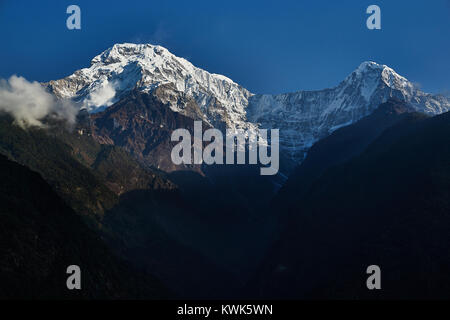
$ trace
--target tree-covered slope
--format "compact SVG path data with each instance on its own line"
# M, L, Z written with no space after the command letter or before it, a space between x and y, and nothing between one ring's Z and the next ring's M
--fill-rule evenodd
M450 113L427 119L413 113L387 129L365 149L348 160L330 167L310 182L308 188L299 192L296 187L286 187L283 202L277 203L280 210L289 210L283 234L267 259L257 279L259 291L265 296L279 297L330 298L441 298L450 296L450 255L448 250L450 239ZM369 291L366 287L366 268L370 265L379 265L382 272L382 290ZM291 181L291 186L302 184L298 181Z
M87 227L81 219L52 189L39 174L0 155L0 298L72 299L87 298L103 299L108 298L162 298L168 296L168 291L153 277L132 267L127 263L115 257L94 232ZM81 269L81 290L68 290L66 286L66 270L69 265L78 265Z

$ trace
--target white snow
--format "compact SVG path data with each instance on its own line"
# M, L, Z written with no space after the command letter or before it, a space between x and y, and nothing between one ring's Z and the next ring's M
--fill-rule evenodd
M184 112L184 106L176 101L178 96L185 96L195 100L203 114L204 120L215 126L221 122L231 129L244 129L255 131L259 128L272 129L280 129L280 148L295 160L301 161L309 147L318 140L341 127L352 124L373 111L380 104L393 96L400 98L408 102L419 111L431 114L437 114L450 110L449 100L442 96L435 96L422 92L406 79L387 66L371 61L364 62L343 81L334 88L316 91L300 91L292 93L276 95L255 95L225 76L211 73L196 67L185 59L174 55L163 47L149 44L137 44L125 43L115 45L92 59L90 67L79 70L67 77L47 84L58 97L71 98L79 102L90 112L101 111L134 89L146 92L150 92L163 85L172 85L174 90L163 103L176 112Z

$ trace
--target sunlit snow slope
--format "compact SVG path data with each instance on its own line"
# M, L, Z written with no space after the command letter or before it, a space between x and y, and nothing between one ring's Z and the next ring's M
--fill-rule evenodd
M125 96L132 90L137 90L151 93L158 87L164 89L158 98L174 111L189 115L186 106L186 101L194 102L198 106L203 120L216 127L237 129L274 128L280 129L280 150L296 161L301 161L309 147L315 142L340 127L351 124L372 112L376 107L391 97L396 97L409 103L418 111L433 115L449 111L450 103L446 97L424 93L403 77L387 66L371 62L364 62L336 87L317 91L305 91L276 95L255 95L223 75L212 74L194 66L188 61L172 54L165 48L148 44L132 44L126 43L115 45L94 58L89 68L84 68L61 80L51 81L45 85L58 97L73 99L90 112L97 112L103 110Z

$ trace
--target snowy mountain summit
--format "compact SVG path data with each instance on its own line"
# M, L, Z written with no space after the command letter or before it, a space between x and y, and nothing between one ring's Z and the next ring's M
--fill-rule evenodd
M315 91L305 91L276 95L256 95L251 98L247 112L248 120L258 123L265 128L280 128L280 144L290 157L297 161L301 161L307 149L318 140L328 135L336 129L351 124L368 115L382 103L386 102L390 98L397 98L408 103L417 111L432 115L443 113L450 109L450 101L443 96L424 93L403 77L387 66L378 64L374 62L362 62L359 67L343 80L340 84L333 88Z
M90 112L98 112L114 103L134 89L146 92L150 92L159 87L164 87L166 96L162 98L174 112L182 112L185 107L186 98L193 98L204 115L204 120L214 125L219 121L224 121L228 127L246 127L245 110L251 93L225 76L210 73L194 66L188 61L172 54L164 47L147 44L117 44L92 59L90 67L82 69L63 79L47 83L51 89L58 97L71 98L81 102L83 106Z
M387 66L371 62L364 62L336 87L317 91L304 91L275 95L255 95L225 76L211 73L196 67L186 60L176 56L163 47L146 44L132 44L127 43L115 45L92 59L91 66L77 71L68 77L44 84L58 97L72 99L91 112L99 112L126 96L130 91L135 90L156 94L159 99L172 110L194 118L198 118L218 128L241 128L245 129L270 128L280 129L280 149L295 161L301 161L309 147L318 140L326 136L338 128L355 122L369 114L381 104L392 96L405 101L418 111L433 115L445 112L450 109L450 101L442 96L424 93L403 77Z

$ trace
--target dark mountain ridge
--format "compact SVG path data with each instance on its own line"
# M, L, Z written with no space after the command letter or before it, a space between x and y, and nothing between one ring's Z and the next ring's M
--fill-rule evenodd
M339 163L323 168L309 180L307 186L299 190L295 187L302 184L301 177L307 173L300 168L284 190L283 203L278 202L278 210L288 210L283 224L285 228L279 240L273 248L253 285L265 297L288 298L335 298L339 299L370 298L390 299L395 298L447 298L450 286L448 247L450 243L450 205L450 112L429 119L417 113L399 114L400 119L381 133L360 152ZM380 266L382 273L382 290L369 291L366 287L366 267L374 264ZM324 139L316 153L330 156L335 146L331 141L342 134L337 132L335 136ZM358 124L346 128L355 133L359 132Z
M313 181L319 177L329 168L344 162L361 153L378 137L388 128L403 120L413 117L427 117L423 114L417 113L413 108L406 103L398 99L392 98L380 105L373 113L351 125L338 129L325 139L320 140L309 149L307 157L300 165L295 168L290 176L273 201L277 205L289 199L283 199L286 193L285 190L293 189L297 190L296 197L298 197L307 191Z
M163 298L169 296L169 292L153 277L131 266L123 260L114 256L97 235L87 227L77 214L69 207L64 202L38 174L0 155L0 229L0 298L41 299L78 299L82 298L99 299ZM81 269L81 280L82 290L68 290L66 286L66 268L71 265L78 265Z
M62 124L49 121L47 129L31 128L26 130L14 125L10 116L0 116L0 152L39 173L51 187L84 221L115 258L158 278L164 285L181 297L198 298L233 298L246 296L244 292L238 294L248 280L254 278L248 285L249 297L363 297L385 297L377 294L368 295L364 286L365 264L379 263L388 274L384 281L396 284L386 289L386 297L419 296L419 287L425 297L439 296L448 280L443 273L433 271L447 267L446 257L434 259L444 248L447 222L445 212L448 208L448 132L448 114L429 119L398 100L391 100L379 107L374 113L354 124L339 129L313 146L305 159L274 198L277 181L260 176L258 166L187 166L175 168L170 159L170 132L180 127L193 131L193 119L172 111L161 102L161 97L139 92L132 93L104 111L94 114L80 113L72 132ZM414 265L421 256L431 261L418 263L403 275L406 263ZM419 274L417 289L406 283L414 274ZM434 275L431 280L426 279L424 270ZM418 149L424 151L417 156L413 155ZM430 230L438 230L430 238Z

